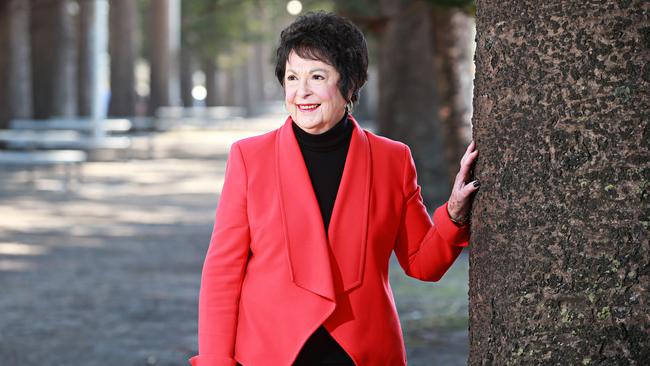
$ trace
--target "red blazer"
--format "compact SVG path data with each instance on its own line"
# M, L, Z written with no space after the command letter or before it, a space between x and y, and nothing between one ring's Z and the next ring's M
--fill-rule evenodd
M389 281L389 259L393 250L406 275L425 281L438 281L468 243L469 226L458 227L450 221L445 204L436 209L432 221L425 209L416 180L416 169L407 145L363 131L352 117L354 128L327 236L308 173L291 125L290 116L283 126L266 134L241 140L232 144L210 244L203 267L199 303L199 354L189 360L193 366L234 366L237 361L245 366L291 366L307 338L322 324L359 366L406 365L406 356L401 329Z

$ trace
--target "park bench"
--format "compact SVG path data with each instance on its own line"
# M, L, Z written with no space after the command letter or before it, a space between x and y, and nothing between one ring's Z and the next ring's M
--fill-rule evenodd
M50 150L59 149L80 150L90 152L101 149L116 150L128 149L131 145L131 141L128 137L120 136L110 136L98 137L85 135L76 131L38 130L34 131L30 130L0 130L0 142L4 143L8 148L15 150Z
M64 182L64 190L68 192L72 176L76 173L76 177L78 182L82 181L81 166L87 159L87 153L77 150L59 150L37 151L0 151L0 166L9 167L17 167L21 169L27 168L31 174L30 182L34 183L34 168L38 167L63 166L65 175Z
M16 130L69 130L76 131L87 134L91 134L95 136L102 136L112 134L129 132L133 124L127 119L105 119L97 120L86 118L54 118L45 120L15 119L10 122L10 128Z
M53 118L45 120L15 119L10 122L11 130L51 133L57 131L73 131L81 134L76 143L67 142L41 143L43 139L39 137L34 143L39 146L34 148L51 149L61 148L78 149L91 152L95 150L128 150L132 157L134 141L145 140L148 159L152 157L154 148L154 139L150 130L151 125L150 120L138 120L137 126L128 119L119 118L111 119L76 118ZM17 149L19 147L12 143Z

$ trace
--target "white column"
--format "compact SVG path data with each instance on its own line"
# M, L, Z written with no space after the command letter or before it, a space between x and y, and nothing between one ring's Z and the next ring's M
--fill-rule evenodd
M174 106L178 106L182 105L180 90L180 61L181 39L181 0L169 0L168 4L169 8L168 14L169 34L169 46L170 62L169 69L169 88L170 104Z
M92 36L94 40L91 44L92 50L92 96L92 119L99 119L105 118L107 112L109 87L108 52L108 4L107 0L86 0L89 1L96 1L95 12L95 20L92 29Z

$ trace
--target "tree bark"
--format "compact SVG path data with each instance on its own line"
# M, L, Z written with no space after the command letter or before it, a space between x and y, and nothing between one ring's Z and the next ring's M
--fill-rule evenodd
M444 7L437 6L432 13L433 39L433 52L439 105L438 116L440 120L441 130L445 143L449 181L450 187L454 181L460 162L471 136L472 90L473 46L473 17L460 8Z
M93 61L96 56L93 52L93 47L92 45L95 40L93 36L93 24L97 21L96 16L96 0L88 0L79 2L79 21L78 54L77 60L78 64L77 94L78 114L81 116L92 116L92 111L94 80L93 81L92 69L95 64Z
M474 136L480 155L475 171L482 187L474 202L470 259L470 365L596 365L645 365L650 358L650 296L650 248L648 231L650 223L650 168L648 102L650 79L650 46L650 3L643 1L600 2L485 0L477 2L477 46L474 109Z
M136 0L110 0L109 7L109 52L111 60L110 65L110 82L111 94L108 113L111 116L118 116L123 117L136 115L135 106L136 102L135 79L135 71L136 49L135 35L137 30L138 16Z
M32 64L34 117L39 118L47 118L51 116L73 116L77 112L75 38L73 18L69 11L68 0L32 0L31 5Z
M450 194L449 190L445 152L440 134L435 87L435 79L433 74L431 11L430 5L423 1L382 0L383 13L388 19L381 44L379 66L379 107L378 124L380 133L391 138L404 142L411 147L418 174L418 181L422 188L422 196L428 207L433 207L444 202Z
M7 128L10 120L14 118L31 118L32 114L31 61L29 22L29 2L18 0L11 0L0 3L0 128Z

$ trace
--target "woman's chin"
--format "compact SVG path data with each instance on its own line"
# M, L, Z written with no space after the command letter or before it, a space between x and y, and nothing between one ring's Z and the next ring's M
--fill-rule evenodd
M305 130L317 129L321 127L323 125L321 121L317 119L310 118L306 118L299 115L297 120L296 122L299 126L300 127Z
M318 124L322 119L322 117L314 111L310 112L305 112L299 111L297 118L307 124Z

